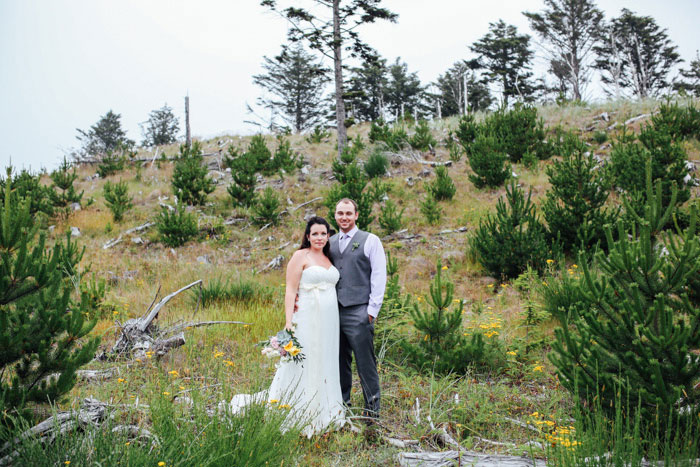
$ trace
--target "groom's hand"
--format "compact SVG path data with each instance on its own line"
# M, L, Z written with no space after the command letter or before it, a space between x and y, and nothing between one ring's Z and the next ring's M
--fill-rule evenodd
M298 302L299 298L298 293L295 298L294 308L293 312L296 313L298 310Z
M374 318L370 315L368 315L369 323L372 324L374 320Z

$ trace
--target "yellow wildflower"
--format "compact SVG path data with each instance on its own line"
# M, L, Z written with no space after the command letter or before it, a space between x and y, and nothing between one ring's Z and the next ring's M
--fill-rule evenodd
M508 350L507 355L516 356L517 354L517 352L515 351L509 351Z
M166 395L170 395L170 393L166 391L161 394L168 396Z
M495 285L491 284L488 284L487 287L489 288L491 288Z
M118 378L117 382L118 381L120 383L122 383L126 381L124 378Z
M270 404L276 404L280 401L277 399L272 399L268 401Z
M547 259L546 262L548 264L553 264L554 260L552 259Z
M173 370L167 373L174 377L178 377L179 375L178 371L177 370Z
M159 463L158 461L158 466L161 467L165 466L166 464L165 462L161 461Z
M448 270L448 266L444 266L443 265L442 270Z
M543 371L543 367L542 365L538 365L534 367L533 370L534 371L538 372L542 372Z

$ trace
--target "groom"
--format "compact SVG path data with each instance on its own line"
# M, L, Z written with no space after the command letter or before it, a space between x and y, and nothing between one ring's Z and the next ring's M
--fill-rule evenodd
M380 390L374 348L374 328L375 320L382 304L386 283L386 260L384 250L379 239L376 235L357 229L356 222L359 216L356 202L345 197L336 204L335 219L341 231L330 238L330 249L331 259L341 275L336 287L339 306L340 328L340 353L339 358L340 380L342 395L345 404L349 406L352 383L351 362L354 354L362 388L365 404L364 415L373 418L378 418L380 406Z

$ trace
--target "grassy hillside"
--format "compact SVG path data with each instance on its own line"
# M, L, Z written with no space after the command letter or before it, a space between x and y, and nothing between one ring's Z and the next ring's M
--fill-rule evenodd
M200 227L200 238L174 250L159 243L154 228L126 236L123 232L155 218L160 203L173 204L171 162L144 163L109 177L109 181L126 181L135 204L122 223L115 224L101 194L106 180L94 177L95 166L78 166L77 191L84 190L83 207L52 228L52 238L62 237L72 226L81 229L80 244L86 246L81 281L106 281L107 291L95 333L102 336L102 346L109 349L118 336L118 322L143 315L160 287L160 297L200 278L208 288L216 281L257 285L250 298L198 304L196 292L182 294L164 308L157 321L161 327L181 321L237 320L250 324L212 326L185 330L186 344L160 359L151 356L140 361L93 363L90 368L118 367L118 374L104 381L80 382L60 408L76 405L82 398L91 397L125 407L119 417L150 428L153 421L128 407L179 402L192 395L209 408L237 393L258 391L269 384L275 368L254 345L283 327L284 268L262 271L279 254L287 260L299 245L306 215L329 215L321 199L295 210L296 206L324 195L333 182L330 167L335 154L333 139L317 144L308 143L303 135L290 135L291 146L302 155L309 173L265 178L258 188L275 187L286 210L279 226L262 229L249 223L247 211L232 208L226 188L232 178L224 169L210 172L219 181L206 206L195 209ZM500 341L506 366L497 370L444 377L416 371L405 362L379 359L383 410L379 432L362 428L360 433L345 430L309 440L299 438L298 457L285 463L301 465L394 465L398 449L386 443L381 436L418 440L425 450L443 448L430 426L443 424L464 447L477 451L541 457L554 436L564 443L574 415L574 403L568 392L561 388L546 355L555 323L543 315L537 325L528 324L525 305L538 299L527 291L543 279L528 277L504 284L486 274L467 252L467 243L479 220L492 210L506 190L477 190L467 178L470 170L465 157L448 169L458 189L454 200L440 203L445 212L439 225L430 226L419 211L419 202L425 193L424 182L434 179L434 167L395 155L388 171L389 197L404 209L405 230L382 238L386 250L398 260L401 289L419 303L425 298L439 258L447 268L443 273L455 284L455 299L463 300L465 333L474 328L486 329L488 338ZM538 109L548 129L560 126L578 132L603 158L610 152L609 142L628 119L655 111L657 101L611 103L586 107L545 107ZM545 167L553 161L542 161L535 168L513 165L519 181L539 203L549 187ZM249 137L223 136L202 142L205 160L214 167L230 145L245 148ZM51 466L66 461L81 465L82 448L63 447L67 452L49 452ZM441 143L456 124L456 118L430 123L434 135ZM169 465L190 465L187 458L172 450L161 450L157 459ZM442 143L433 154L419 154L426 161L449 161L449 153ZM685 144L691 161L700 162L700 143L693 141ZM350 127L350 137L360 136L367 142L368 124ZM597 130L609 133L607 143L597 144L592 137ZM353 403L362 406L359 381L354 382ZM122 234L122 241L109 249L102 245ZM563 269L578 275L578 266L571 260ZM160 153L175 156L176 146L159 148ZM627 126L636 131L645 117ZM120 452L131 449L127 445L113 448ZM153 157L153 153L141 152L138 157ZM371 229L381 233L376 220ZM606 112L610 121L599 117Z

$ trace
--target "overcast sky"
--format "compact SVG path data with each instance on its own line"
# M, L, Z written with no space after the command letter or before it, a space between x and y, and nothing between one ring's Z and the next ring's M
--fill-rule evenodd
M253 85L251 76L261 72L262 56L275 56L286 39L286 22L259 5L259 0L0 0L0 141L0 165L33 168L55 168L65 151L78 145L76 128L87 129L110 109L122 115L122 123L130 138L141 142L140 123L146 120L150 111L168 103L183 122L185 93L190 95L192 134L207 137L223 134L249 134L256 130L247 123L246 103L253 104L261 90ZM467 46L487 33L489 23L502 19L517 26L520 32L531 32L521 12L542 10L542 0L467 1L463 0L385 0L383 4L400 15L397 24L379 23L364 28L363 37L391 62L399 55L424 83L432 82L458 60L471 57ZM652 16L665 28L687 64L700 46L697 21L700 16L700 1L696 0L597 0L608 18L616 16L624 6L639 14Z

